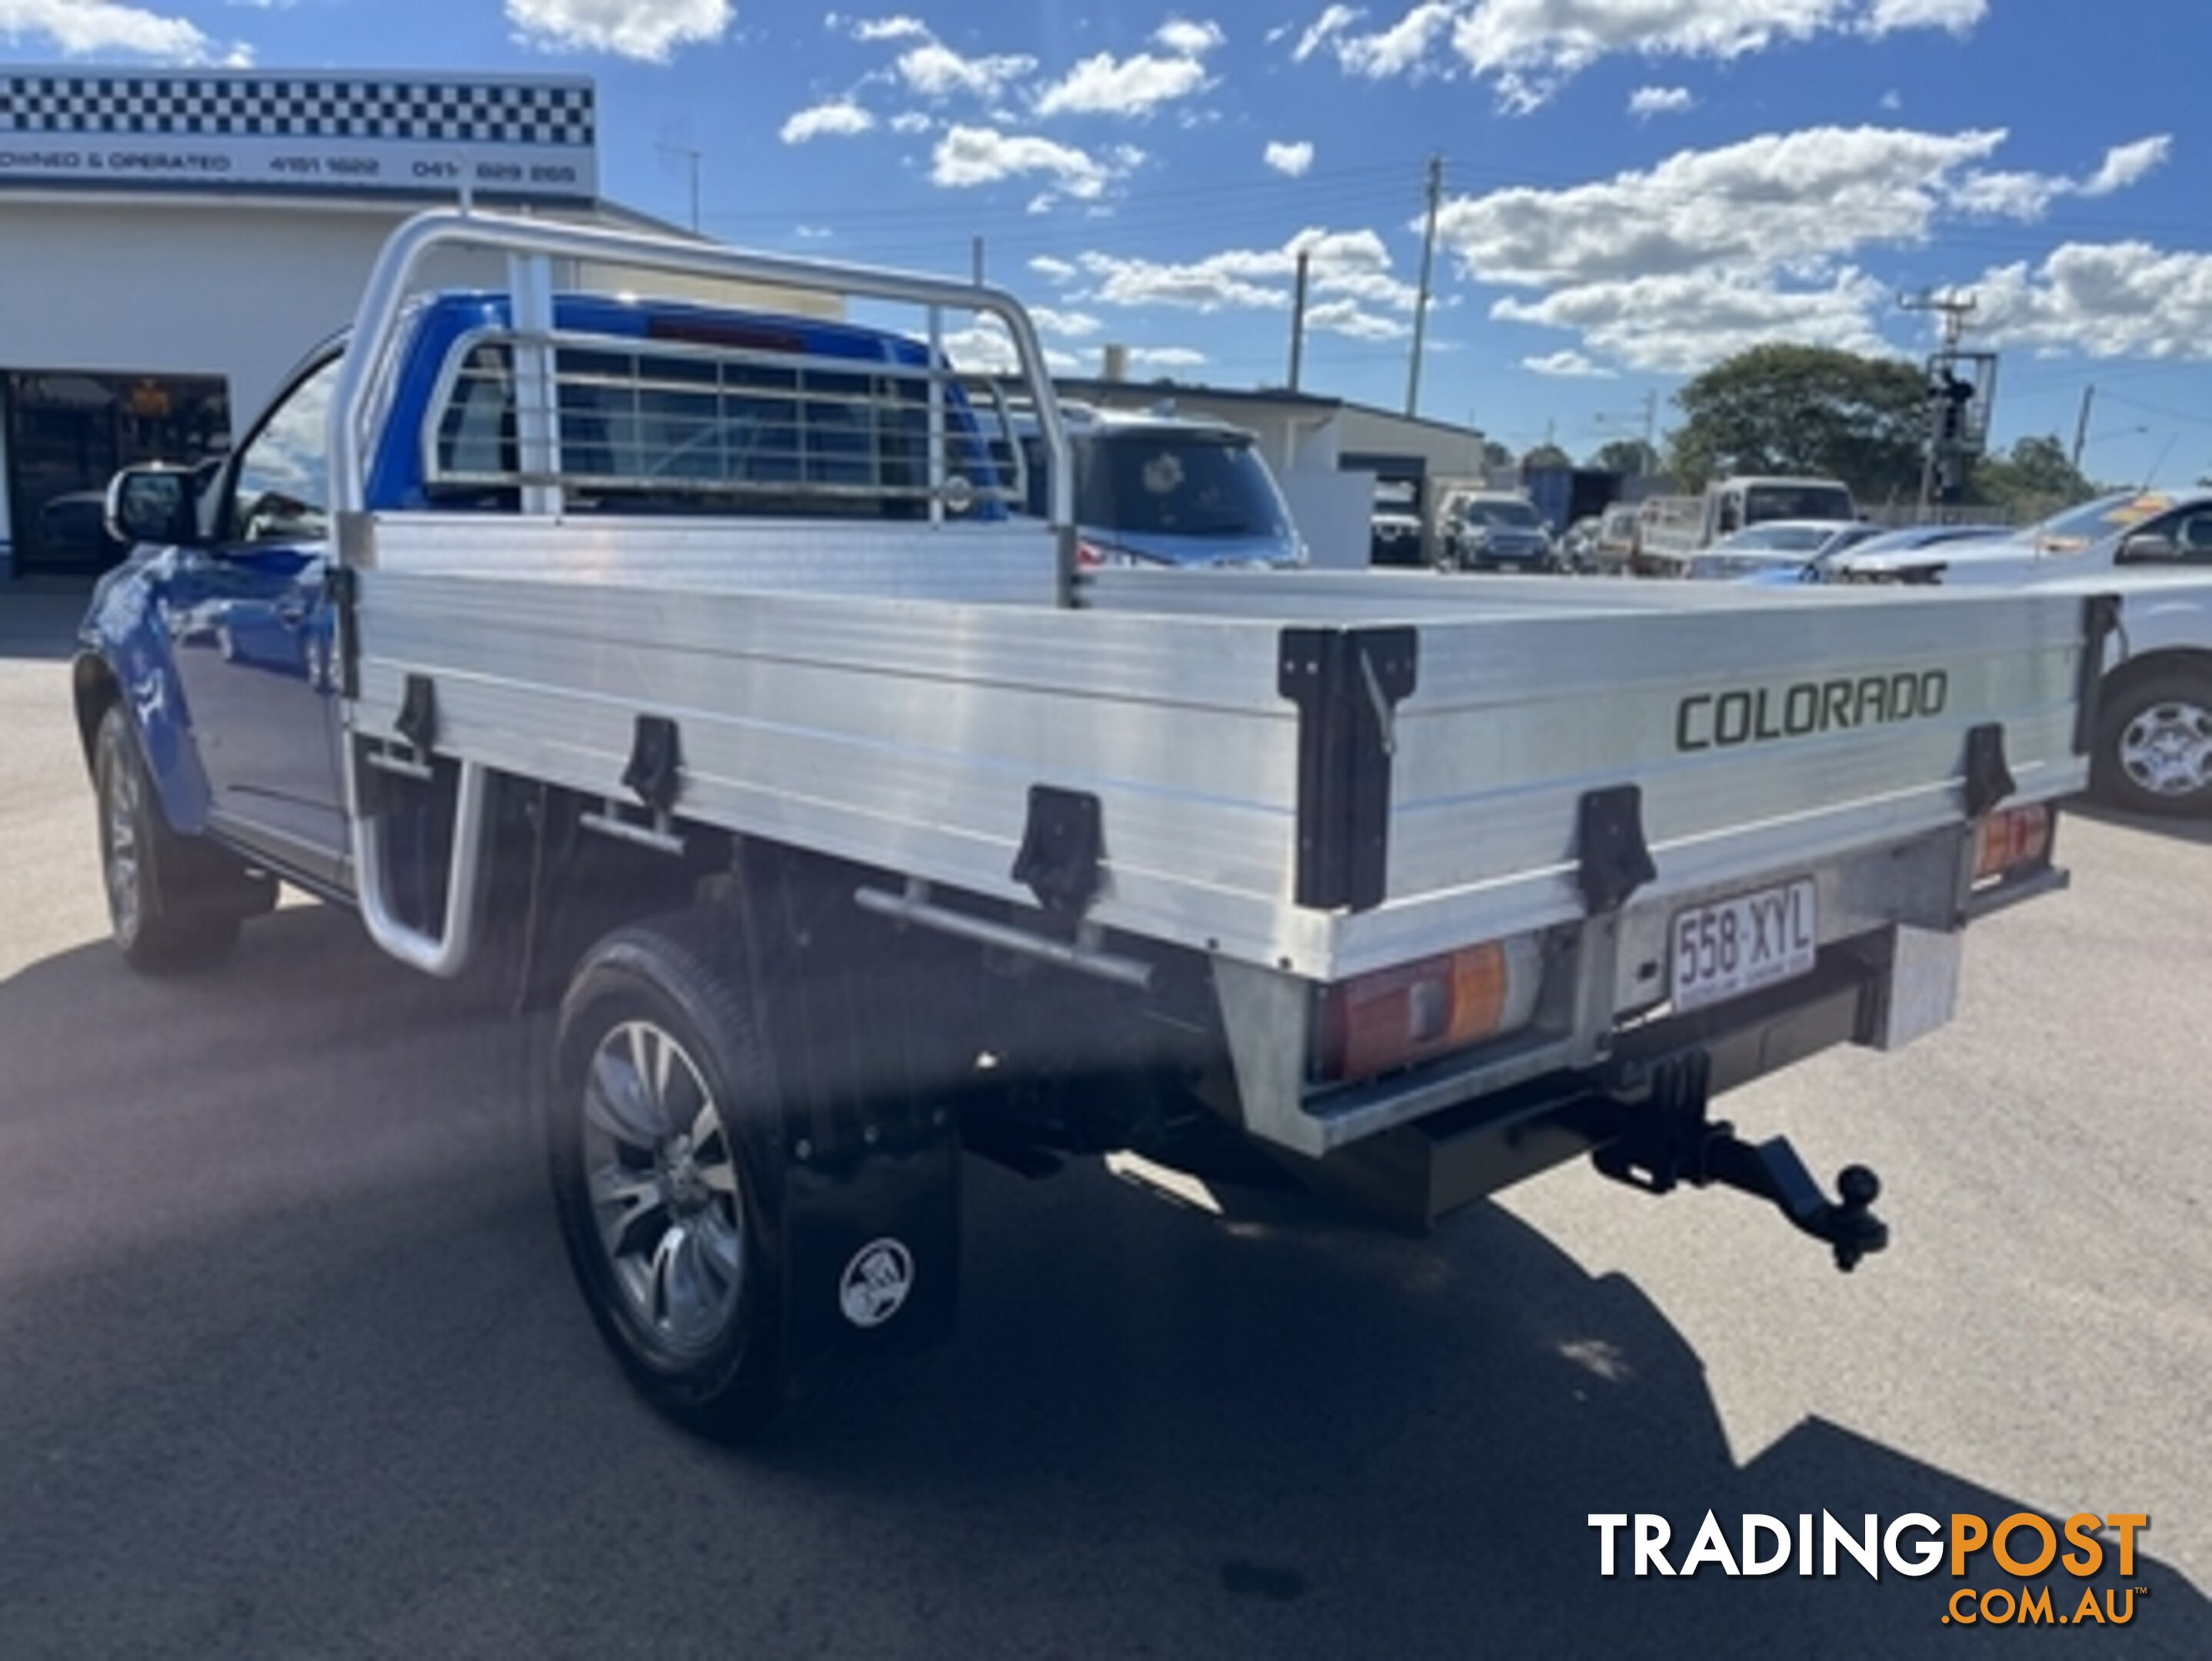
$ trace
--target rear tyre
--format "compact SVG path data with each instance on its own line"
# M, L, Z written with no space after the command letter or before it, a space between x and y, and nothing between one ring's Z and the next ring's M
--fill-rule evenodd
M2185 669L2168 669L2118 680L2104 691L2093 780L2099 795L2116 807L2142 814L2174 816L2212 815L2212 674Z
M228 957L246 916L266 908L271 896L267 880L251 877L221 850L173 833L164 820L131 723L120 703L104 712L94 738L94 771L103 877L113 940L132 968L152 976L210 969Z
M775 1105L775 1077L761 1021L725 942L735 930L728 916L699 910L618 929L594 946L578 967L561 1009L546 1126L556 1203L570 1262L597 1328L635 1385L657 1409L692 1429L726 1440L745 1436L773 1416L781 1400L781 1245L751 1135Z

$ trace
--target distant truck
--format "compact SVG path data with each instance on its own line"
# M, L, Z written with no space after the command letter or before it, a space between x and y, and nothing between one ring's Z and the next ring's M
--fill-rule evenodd
M1537 512L1556 536L1563 536L1577 521L1602 514L1621 493L1622 476L1615 471L1565 466L1524 468L1522 478L1524 490Z
M1833 479L1740 476L1714 482L1700 495L1656 497L1645 501L1639 511L1637 545L1632 566L1639 576L1678 576L1683 574L1690 557L1725 537L1753 525L1776 520L1854 520L1860 515L1848 487Z

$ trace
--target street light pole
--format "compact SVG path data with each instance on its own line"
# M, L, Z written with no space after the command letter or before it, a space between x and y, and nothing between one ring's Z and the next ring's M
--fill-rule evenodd
M2086 446L2096 389L2093 383L2085 387L2080 409L2075 441L2071 455L2071 464L2076 472L2080 470Z

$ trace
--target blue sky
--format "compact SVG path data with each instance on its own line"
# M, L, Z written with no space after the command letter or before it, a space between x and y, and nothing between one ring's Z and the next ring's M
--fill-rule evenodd
M1316 277L1308 387L1395 406L1403 397L1425 158L1442 155L1446 183L1423 412L1477 423L1520 448L1553 434L1577 455L1640 427L1646 395L1665 401L1687 372L1756 338L1790 338L1918 354L1930 343L1924 323L1897 311L1898 292L1947 284L1979 294L1978 343L2003 351L1997 434L2072 431L2083 386L2100 387L2087 468L2100 477L2183 480L2212 470L2212 6L2192 0L1383 0L1365 9L1314 1L1007 6L960 0L828 8L708 0L0 0L0 44L15 60L252 61L264 66L582 70L599 82L605 193L673 219L689 215L684 148L700 152L704 229L749 245L963 272L979 233L991 277L1030 299L1069 367L1089 369L1109 339L1138 348L1140 370L1248 386L1283 378L1292 249L1309 248Z

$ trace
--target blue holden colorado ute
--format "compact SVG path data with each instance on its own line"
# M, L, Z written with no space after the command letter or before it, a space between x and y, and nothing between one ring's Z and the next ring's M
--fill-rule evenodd
M332 401L346 343L340 335L308 355L227 462L179 477L186 497L161 542L143 544L98 586L82 631L75 686L78 723L103 785L112 903L123 949L141 967L184 966L222 957L244 919L272 895L262 872L339 900L349 895L349 839L342 786L328 449ZM810 517L921 518L922 498L872 488L894 446L920 478L926 434L920 399L905 400L896 434L863 426L870 365L927 366L927 348L892 333L840 324L584 294L558 300L556 326L594 343L567 353L561 394L565 470L584 482L566 511L630 515L770 513L803 501ZM508 331L509 303L495 293L457 293L433 298L414 314L390 391L366 491L372 511L478 513L515 511L515 408L502 345L466 346ZM692 415L706 388L740 373L716 358L738 352L806 366L746 367L751 399ZM647 395L634 391L618 343L707 349L644 362L668 382ZM993 464L955 386L951 415L974 478L988 485ZM1004 516L1006 508L985 488L965 512L977 519ZM190 884L162 880L173 867L191 871Z
M222 464L119 475L107 517L137 551L95 591L73 672L115 941L146 972L212 965L283 881L351 907L381 949L428 974L495 973L518 1004L559 1004L534 1096L568 1258L600 1336L646 1397L687 1425L744 1433L836 1362L942 1339L955 1322L963 1152L1043 1176L1071 1157L1125 1149L1201 1180L1288 1182L1393 1228L1415 1230L1568 1157L1651 1193L1719 1184L1764 1198L1848 1269L1886 1244L1872 1173L1851 1167L1827 1193L1781 1137L1753 1143L1709 1114L1716 1096L1835 1044L1894 1049L1951 1018L1968 921L2057 888L2054 803L2080 789L2116 603L2103 594L1710 591L1532 577L1506 595L1429 574L1089 562L1067 431L1032 323L1017 299L981 286L489 215L440 213L394 232L347 335L313 353ZM914 330L625 296L659 276L920 315ZM1019 367L1016 398L948 365L946 322L979 315L1000 330ZM507 263L501 291L434 292L425 275L448 252ZM1164 452L1146 486L1170 504L1195 476Z

